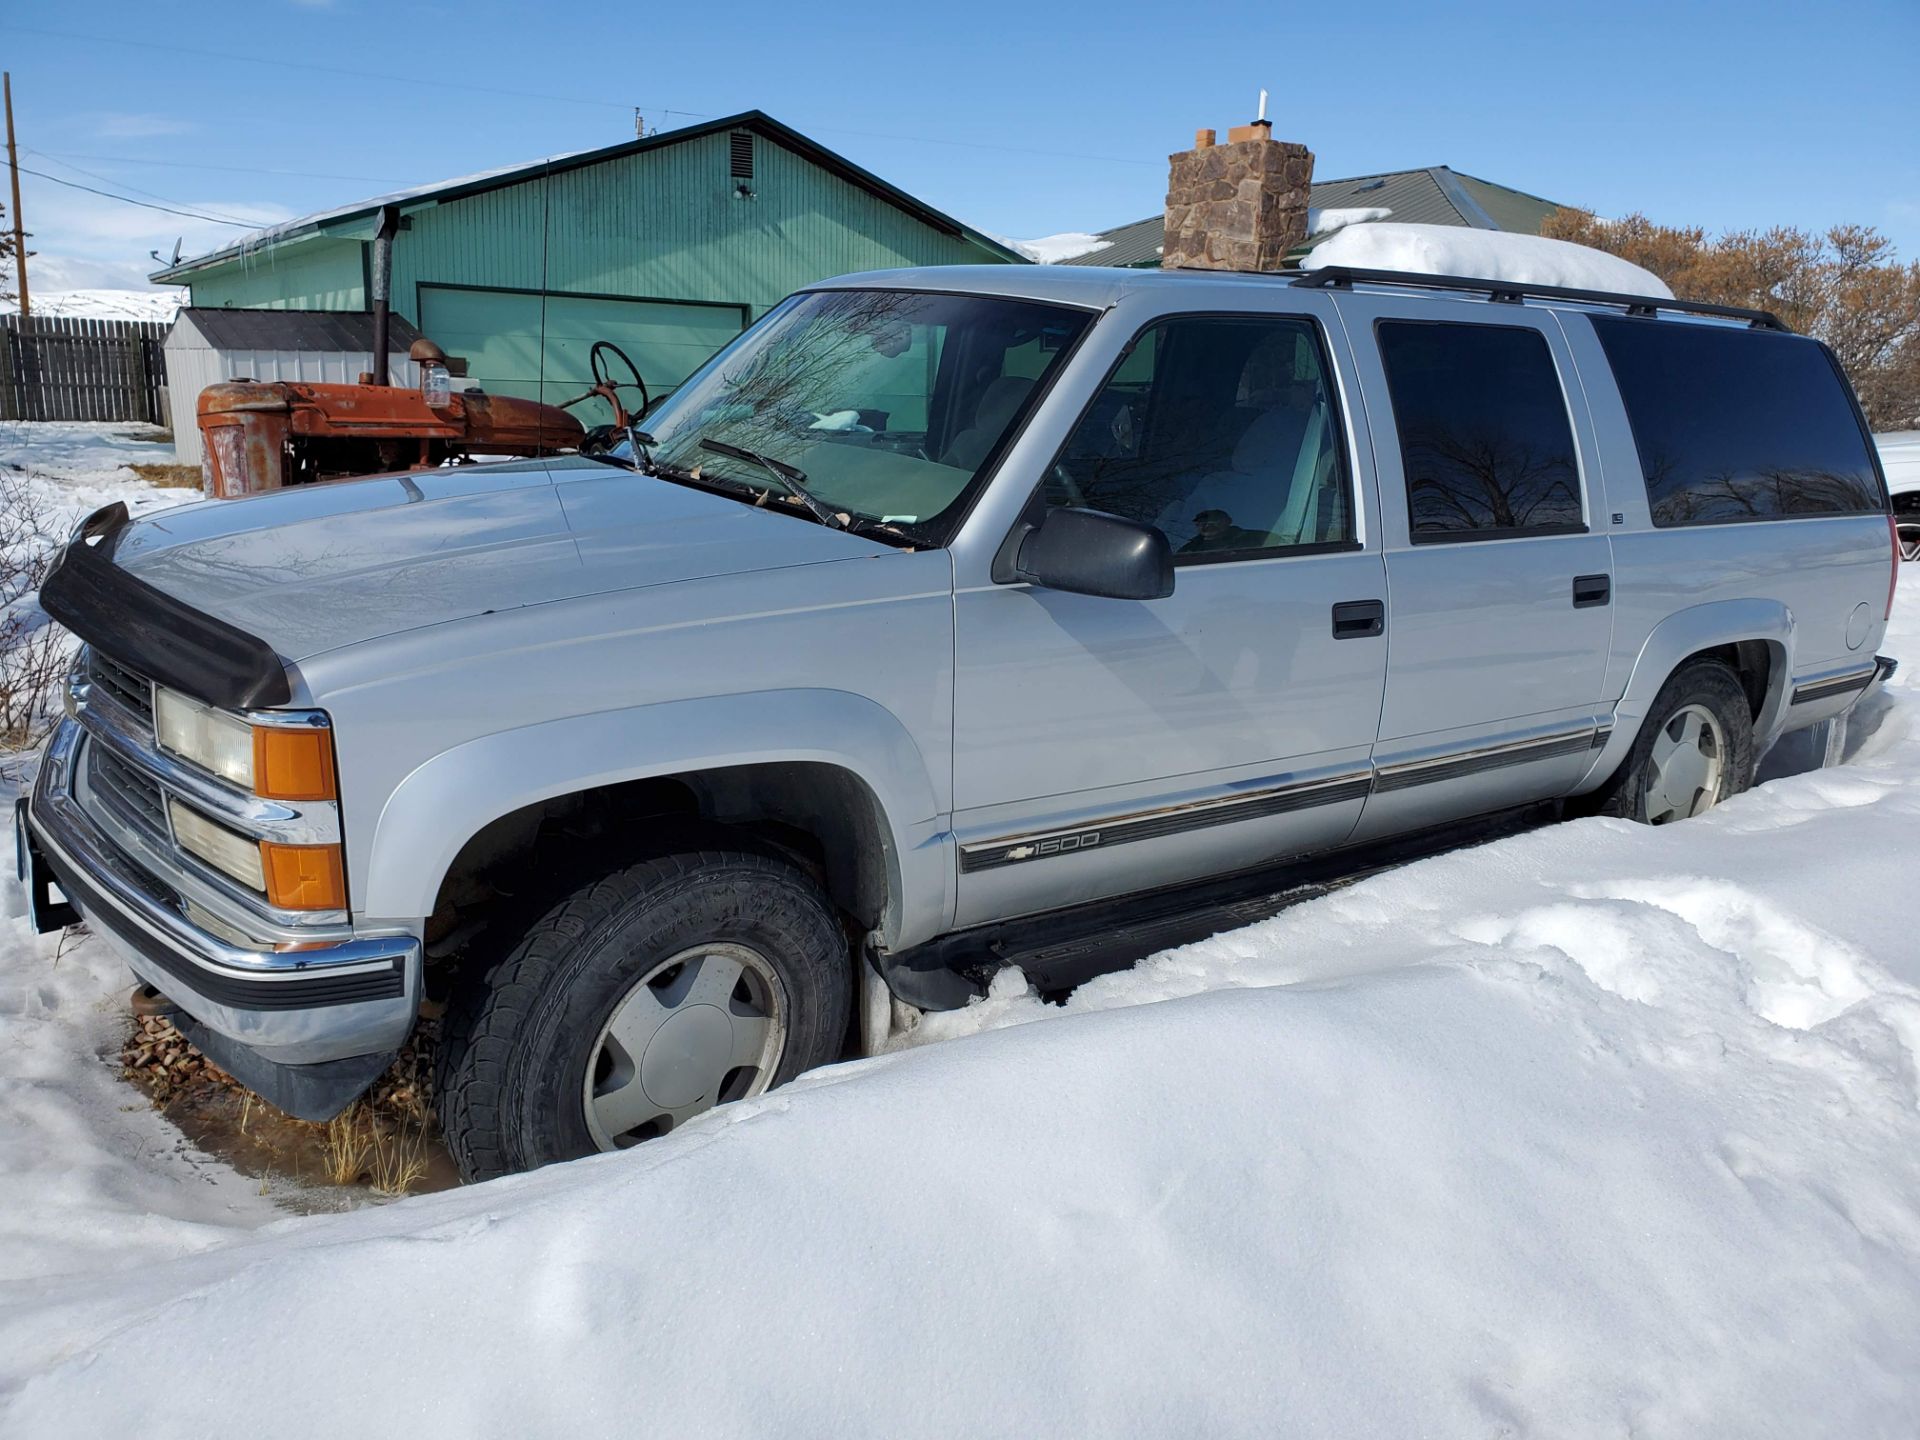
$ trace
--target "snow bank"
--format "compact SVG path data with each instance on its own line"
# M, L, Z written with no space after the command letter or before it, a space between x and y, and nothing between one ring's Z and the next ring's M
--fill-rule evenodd
M1920 1400L1920 980L1909 897L1920 840L1920 595L1904 595L1886 649L1910 662L1889 695L1867 701L1850 766L1775 781L1700 820L1662 830L1582 820L1414 865L1084 987L1065 1008L1043 1005L1009 975L989 1001L931 1023L901 1052L824 1071L631 1152L351 1215L260 1224L266 1205L155 1143L157 1118L117 1108L100 1059L123 976L88 939L52 961L52 942L16 932L0 949L0 1432L12 1437L234 1433L573 1436L634 1427L665 1435L1621 1435L1659 1437L1911 1434Z
M1622 259L1588 247L1542 237L1459 227L1378 222L1347 226L1314 249L1301 263L1304 270L1341 266L1472 277L1669 298L1672 292L1655 274Z

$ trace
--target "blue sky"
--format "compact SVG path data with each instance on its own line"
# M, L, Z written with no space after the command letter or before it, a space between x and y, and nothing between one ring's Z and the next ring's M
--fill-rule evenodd
M1277 136L1308 143L1325 178L1440 163L1564 202L1712 227L1873 223L1920 259L1920 124L1913 102L1920 60L1920 0L1842 0L1838 3L1435 4L1382 0L1347 8L1155 3L898 4L452 5L404 0L194 0L170 6L13 0L0 14L0 64L11 70L23 165L87 185L253 223L282 219L394 188L629 138L636 104L659 129L759 107L970 224L1016 238L1107 227L1155 212L1163 201L1166 153L1190 143L1193 129L1249 120L1259 88L1269 88ZM125 206L26 176L24 207L44 288L141 283L150 249L205 251L239 229Z

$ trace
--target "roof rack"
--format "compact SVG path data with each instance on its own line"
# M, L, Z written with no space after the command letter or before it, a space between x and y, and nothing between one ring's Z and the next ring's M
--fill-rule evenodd
M1336 266L1297 273L1292 283L1307 288L1351 288L1356 282L1484 293L1494 302L1517 303L1528 297L1624 307L1629 315L1651 317L1664 310L1746 321L1751 327L1792 333L1789 326L1769 311L1695 301L1661 298L1501 280Z

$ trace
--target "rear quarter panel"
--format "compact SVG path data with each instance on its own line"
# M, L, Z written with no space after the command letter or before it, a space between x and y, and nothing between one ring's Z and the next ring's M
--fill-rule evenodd
M1681 627L1695 649L1751 638L1779 645L1785 672L1771 677L1776 692L1790 688L1788 680L1868 663L1884 635L1891 553L1886 519L1878 514L1658 528L1653 523L1633 432L1602 348L1584 313L1563 310L1560 317L1586 396L1601 456L1607 530L1613 541L1615 626L1605 685L1610 700L1629 700L1620 717L1633 722L1669 671L1655 638L1672 618L1700 610ZM1780 724L1812 723L1835 708L1770 705L1762 718L1776 717ZM1632 725L1623 724L1615 743L1631 744ZM1647 673L1656 660L1661 674Z

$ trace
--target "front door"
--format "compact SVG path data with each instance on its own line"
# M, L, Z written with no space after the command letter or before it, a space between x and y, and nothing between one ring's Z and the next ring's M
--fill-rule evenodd
M1316 317L1275 313L1160 317L1134 333L1054 463L1035 504L1086 506L1155 524L1167 534L1176 556L1175 593L1152 603L1103 599L1017 584L962 585L956 597L955 829L960 845L957 923L964 926L1224 872L1343 842L1359 818L1386 673L1386 641L1369 608L1385 600L1382 549L1370 529L1344 396L1353 387Z
M1356 837L1365 838L1567 793L1589 769L1605 711L1602 699L1612 627L1612 560L1595 447L1583 407L1571 404L1573 367L1552 312L1489 302L1467 321L1461 303L1374 293L1338 297L1368 394L1380 488L1391 614L1388 676L1375 757L1377 787Z

